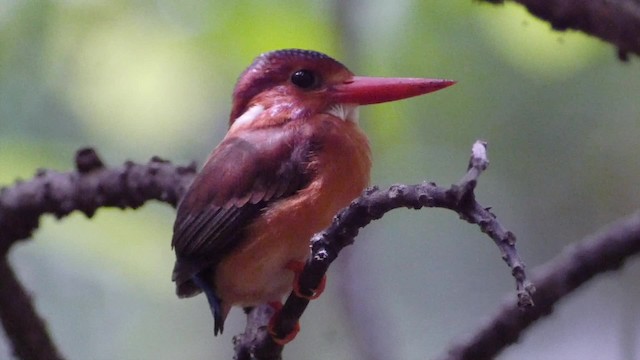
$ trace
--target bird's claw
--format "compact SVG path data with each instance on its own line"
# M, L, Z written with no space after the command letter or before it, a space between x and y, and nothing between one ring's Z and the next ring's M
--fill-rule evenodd
M282 303L278 302L273 302L268 304L275 310L274 314L271 318L268 325L268 332L271 337L276 344L283 346L292 341L297 335L300 330L299 322L297 322L292 330L287 334L283 337L279 336L275 329L275 325L280 315L282 307Z
M292 261L287 264L286 268L294 273L293 287L293 291L298 297L309 300L313 300L316 299L323 293L326 286L326 275L323 275L321 281L318 285L316 289L311 289L311 295L303 293L300 287L300 275L304 269L305 263L301 261Z

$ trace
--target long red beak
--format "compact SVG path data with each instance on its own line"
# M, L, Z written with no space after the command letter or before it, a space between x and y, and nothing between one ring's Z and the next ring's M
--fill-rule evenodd
M456 81L440 79L412 78L390 78L354 76L349 80L332 88L332 97L338 103L347 103L363 105L380 103L393 101L430 93L450 86L456 83Z

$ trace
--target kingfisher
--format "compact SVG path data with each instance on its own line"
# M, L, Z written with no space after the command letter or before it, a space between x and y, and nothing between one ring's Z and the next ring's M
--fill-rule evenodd
M393 101L433 92L453 85L455 81L441 79L364 77L356 76L341 63L326 55L315 51L295 49L287 49L263 53L241 74L234 89L228 131L220 143L213 150L178 205L172 241L176 259L172 277L178 297L191 297L204 292L214 319L214 335L222 333L225 320L232 306L251 307L265 303L280 304L284 295L297 288L295 277L310 254L310 240L313 234L328 226L336 213L359 195L369 183L372 161L368 139L358 125L358 106ZM295 333L279 339L271 332L278 344L290 341Z

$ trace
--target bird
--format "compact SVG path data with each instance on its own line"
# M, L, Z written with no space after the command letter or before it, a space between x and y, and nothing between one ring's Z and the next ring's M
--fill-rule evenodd
M233 92L228 132L213 150L178 204L171 245L177 255L172 277L178 297L191 297L201 293L205 294L214 319L214 335L222 333L226 317L233 306L250 307L266 303L281 304L282 297L295 288L295 277L310 254L310 238L329 225L334 215L359 195L369 184L372 158L368 139L359 126L359 106L394 101L433 92L453 85L456 81L441 79L364 77L356 76L341 63L329 56L312 50L286 49L263 53L240 75ZM273 339L282 344L290 341L295 333L280 339L272 332Z

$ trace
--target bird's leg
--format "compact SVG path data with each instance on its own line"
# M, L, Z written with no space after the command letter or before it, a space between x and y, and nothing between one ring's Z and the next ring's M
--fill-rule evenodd
M205 294L207 298L211 312L213 316L214 320L214 336L218 334L218 333L222 334L224 326L224 320L222 317L221 300L215 293L213 288L205 279L202 272L196 274L192 276L192 280Z
M279 337L274 327L281 313L281 310L283 306L281 302L276 301L274 302L270 302L268 303L275 311L270 320L268 326L268 332L271 336L274 342L280 346L284 346L295 338L300 330L299 322L296 322L294 329L283 337Z
M303 294L300 288L300 280L299 282L300 275L304 268L305 263L301 261L290 261L286 266L287 269L294 272L293 291L297 296L309 300L313 300L318 298L323 292L325 288L326 284L326 275L323 275L322 279L320 283L316 289L313 289L311 294Z
M286 265L286 269L291 270L294 274L293 291L298 297L310 300L318 298L324 290L326 283L326 276L324 276L316 289L311 290L312 294L303 294L300 289L299 279L300 275L304 268L304 262L300 261L291 261ZM269 321L268 330L269 334L271 335L275 343L283 346L294 339L300 330L300 325L296 322L294 329L283 337L279 337L274 327L281 313L282 306L283 306L281 302L270 302L269 305L276 311Z

